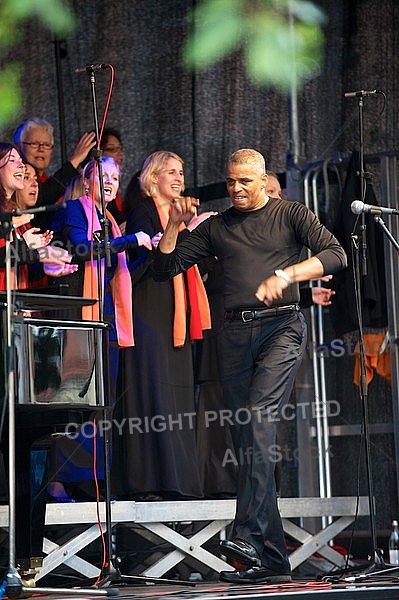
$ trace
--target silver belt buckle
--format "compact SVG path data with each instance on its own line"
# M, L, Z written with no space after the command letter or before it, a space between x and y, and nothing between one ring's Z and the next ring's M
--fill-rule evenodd
M241 316L242 322L246 323L249 322L253 321L254 317L254 311L248 310L241 312ZM244 316L247 315L248 315L248 317Z

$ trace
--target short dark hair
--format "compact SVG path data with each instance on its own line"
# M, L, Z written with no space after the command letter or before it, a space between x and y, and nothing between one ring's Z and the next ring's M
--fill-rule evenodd
M104 128L101 139L101 143L100 146L102 150L106 145L110 136L114 136L118 139L121 144L122 140L120 132L116 129L111 127L107 128Z

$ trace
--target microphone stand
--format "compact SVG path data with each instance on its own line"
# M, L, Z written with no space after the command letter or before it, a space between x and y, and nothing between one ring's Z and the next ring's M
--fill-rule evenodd
M354 255L354 283L358 320L360 367L360 393L363 415L363 430L365 453L366 472L370 519L370 528L372 547L370 559L370 564L363 575L346 578L343 581L359 581L372 575L377 575L380 571L385 573L389 570L397 570L399 566L390 568L384 562L382 549L378 548L376 528L376 522L374 489L371 462L371 452L369 428L368 395L363 331L361 276L367 276L366 250L367 252L365 212L361 213L360 240L360 246L358 238L354 230L351 235ZM364 167L363 102L363 97L369 94L365 92L358 92L360 150L359 155L360 196L363 203L365 201L367 186L366 179L370 179L370 174L365 172ZM375 220L383 221L377 214Z
M15 450L16 439L15 414L15 377L13 313L18 313L22 307L18 305L13 306L11 284L11 243L12 217L27 214L32 214L49 210L57 210L61 205L55 207L40 207L36 209L21 210L0 213L0 220L5 234L6 246L5 262L6 278L6 322L5 326L6 340L6 364L7 376L6 391L4 400L8 408L8 491L9 495L8 502L8 516L9 520L8 527L8 539L9 543L8 554L8 568L5 581L6 591L9 598L19 597L22 593L30 595L34 593L60 593L69 595L81 595L83 591L79 590L48 588L33 588L24 586L16 562L16 473ZM89 592L98 596L113 595L104 590L96 590Z
M359 264L359 248L356 243L354 233L352 239L355 256L354 274L355 284L355 292L358 315L359 345L360 359L360 392L363 415L363 431L365 447L366 474L367 480L372 548L371 563L366 572L371 573L377 568L384 566L383 551L378 546L377 542L374 489L371 462L371 456L369 426L368 397L368 392L366 374L366 367L363 336L362 293L360 273L363 277L367 275L367 266L366 217L365 212L362 212L361 219L360 234L361 264ZM370 174L365 172L364 165L364 138L363 109L365 92L359 92L358 97L359 121L359 140L360 144L359 157L360 196L363 203L365 201L367 186L367 178L370 179Z
M97 254L96 258L97 266L99 321L103 322L104 318L103 305L103 272L100 255L100 240L103 239L104 245L105 264L104 269L104 279L107 268L111 266L111 262L109 238L109 233L106 216L106 208L104 190L102 164L102 151L99 147L100 135L97 106L95 69L93 64L85 69L90 79L90 85L94 127L95 132L98 145L94 155L94 159L97 164L101 206L101 212L100 221L101 229L100 236L97 232L93 233L94 240L97 241ZM110 469L110 436L107 428L105 428L104 435L104 480L106 531L106 536L104 537L105 549L105 568L107 577L112 579L117 572L117 570L112 563L112 525L111 502ZM104 365L104 398L105 400L103 409L104 419L107 419L107 409L110 405L110 390L108 358L108 341L103 339L103 345L102 354ZM102 335L108 337L105 330Z
M363 108L364 103L363 98L363 94L360 94L358 98L359 124L359 154L360 170L359 174L360 178L360 193L361 201L365 202L366 186L366 174L364 168L364 141ZM361 225L360 229L361 233L361 265L362 267L361 272L363 276L367 276L367 256L366 258L367 249L366 230L367 232L365 213L363 212L361 216Z
M366 457L367 477L369 493L370 518L373 549L373 554L371 563L364 573L350 577L344 578L344 581L356 583L367 579L371 577L377 577L381 575L385 577L387 573L395 572L399 570L399 565L392 565L384 561L383 556L383 551L377 547L377 541L375 521L373 481L371 473L370 454L370 444L368 428L368 416L366 374L365 370L364 347L362 337L360 337L361 377L361 383L362 387L361 396L363 406L364 422L364 433L366 453ZM380 215L374 215L374 220L383 231L398 253L399 250L399 244L387 227ZM362 336L362 332L359 328L359 335ZM362 322L360 316L359 321Z
M360 235L361 265L359 263L359 248L356 243L354 234L352 234L352 239L355 256L354 272L356 301L358 314L359 343L360 361L360 394L362 403L363 417L363 431L365 446L365 455L369 505L371 538L372 542L372 551L371 564L367 571L373 570L375 565L383 566L382 550L377 547L377 540L375 516L374 491L371 463L371 458L369 428L368 399L363 333L362 300L361 284L360 273L363 277L367 275L367 266L366 217L363 211L361 217ZM363 93L359 93L358 98L359 122L359 140L360 144L359 157L360 196L363 203L365 199L367 186L366 175L364 168L364 139L363 108L364 104Z
M7 592L9 596L18 596L22 590L22 580L16 565L16 538L15 534L16 520L16 480L15 457L15 407L14 403L15 383L14 361L13 350L13 331L11 285L11 240L12 218L11 213L0 213L0 219L5 233L6 247L5 261L6 277L6 365L7 380L5 398L8 408L8 489L9 493L8 504L9 530L9 554L8 571L6 577Z
M110 448L111 444L110 435L107 427L105 427L104 436L104 476L106 535L104 539L105 547L105 563L98 584L99 588L113 584L156 583L166 583L175 585L176 581L163 578L140 576L121 575L119 568L113 563L112 550L112 524L111 501L110 468ZM107 268L111 266L111 256L109 240L109 233L107 220L102 167L102 151L97 149L94 157L97 163L102 215L100 216L101 232L104 242L105 263L104 274ZM106 336L103 346L104 378L105 400L103 413L105 420L112 407L110 403L109 351L108 336ZM94 130L96 134L96 138L99 142L99 129L95 83L95 71L99 69L94 65L84 68L90 77L91 96L94 124ZM99 292L99 311L100 321L104 321L101 260L99 256L100 248L98 244L97 265ZM195 585L191 582L178 582L183 585ZM99 240L98 232L94 232L93 238Z

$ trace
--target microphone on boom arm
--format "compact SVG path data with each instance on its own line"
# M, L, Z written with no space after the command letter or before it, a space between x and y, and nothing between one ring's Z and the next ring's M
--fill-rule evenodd
M109 67L109 64L105 64L104 63L100 64L94 64L90 65L80 68L75 69L75 73L78 74L83 74L87 73L88 74L105 69Z
M351 205L351 212L358 215L362 213L368 213L372 215L375 215L379 216L383 214L390 214L399 215L399 209L377 206L379 205L370 205L366 204L359 200L354 200Z

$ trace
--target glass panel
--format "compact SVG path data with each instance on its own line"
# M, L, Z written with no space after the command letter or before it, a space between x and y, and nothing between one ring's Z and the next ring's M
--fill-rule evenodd
M96 379L101 348L100 349L101 332L92 328L38 325L19 323L15 327L15 343L17 352L17 374L18 404L73 404L96 405Z

